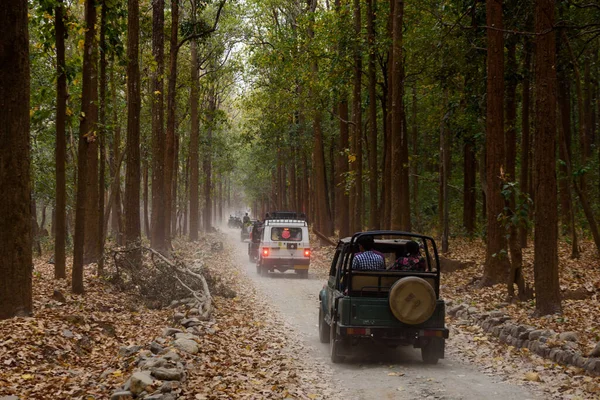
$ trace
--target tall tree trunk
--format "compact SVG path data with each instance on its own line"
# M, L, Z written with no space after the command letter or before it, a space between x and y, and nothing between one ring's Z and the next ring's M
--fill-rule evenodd
M566 164L568 160L572 159L571 153L570 98L570 92L565 69L559 59L557 74L557 96L559 113L558 116L559 123L558 148L559 159L563 161L559 164L560 178L558 182L559 189L560 209L560 213L571 237L571 258L579 258L579 251L577 231L575 225L575 221L572 200L571 182L572 178ZM557 47L561 48L559 38L559 43Z
M351 164L354 174L354 184L351 192L352 202L351 213L352 229L356 232L363 230L364 223L363 216L364 203L363 182L362 118L362 100L361 96L362 86L362 57L360 37L361 37L361 13L360 0L354 0L354 30L356 42L354 46L354 74L352 104L353 119L352 134L353 154L356 160Z
M29 137L30 85L28 20L28 2L24 0L16 0L4 3L0 15L0 102L0 186L4 192L0 199L0 287L0 319L31 315L33 310L32 297L32 247L31 214L30 141Z
M522 193L529 197L533 194L529 191L530 183L530 128L530 94L532 47L531 39L525 38L523 64L522 101L521 124L522 128L521 153L520 185ZM523 225L519 228L520 242L521 249L527 247L529 229L526 225Z
M205 175L204 184L204 214L203 218L204 222L203 226L206 233L210 232L212 227L212 200L213 196L212 191L212 139L213 133L214 115L216 111L215 87L211 85L208 103L207 133L206 142L203 147L203 174Z
M509 264L505 228L497 216L503 213L505 203L501 193L503 184L501 176L504 172L505 154L504 131L504 47L502 9L502 0L486 0L487 23L488 27L494 27L487 29L487 45L488 49L487 62L487 102L486 125L486 169L487 191L486 195L487 211L487 226L486 259L481 286L487 286L506 281L509 271Z
M477 162L475 152L475 146L471 138L464 139L463 148L463 171L464 175L463 188L463 225L466 231L469 235L473 235L475 231L476 215L476 176Z
M536 100L534 170L535 187L534 200L535 209L534 266L536 305L536 314L543 315L561 312L560 292L558 270L557 238L558 234L557 201L556 159L556 48L554 26L555 16L555 2L551 0L537 0L535 4L535 19L536 45L535 64L535 96Z
M333 227L329 205L327 202L326 183L325 162L323 132L321 124L322 118L320 110L316 109L313 112L313 127L314 135L313 156L314 160L313 171L315 203L318 218L316 225L317 229L327 236L333 235ZM318 64L316 59L312 61L311 70L311 75L313 80L318 79ZM317 5L317 0L307 0L310 9L310 13L314 15ZM314 37L314 31L312 25L309 25L308 32L308 36L311 41ZM309 90L309 98L313 98L314 94L311 86ZM315 18L311 14L311 19Z
M517 39L514 37L510 37L507 43L507 70L508 70L506 86L506 134L505 141L506 151L505 155L506 175L506 182L516 182L516 162L517 150L516 129L517 107L516 101L517 79L516 43ZM508 244L510 251L510 257L511 267L507 283L508 295L510 298L514 297L514 283L518 281L519 293L522 299L525 297L525 289L523 281L522 266L522 250L520 244L520 239L518 231L519 225L523 225L526 222L519 219L517 223L511 222L509 228ZM516 210L517 205L516 194L513 189L508 200L508 216L512 219Z
M166 163L165 152L164 109L164 5L164 0L152 0L152 53L156 66L153 70L151 78L152 82L151 96L152 110L152 204L151 245L156 249L163 252L167 251L166 234L167 227L166 220L167 214L165 210L166 191L170 191L170 187L165 181L165 167Z
M141 239L140 210L140 111L141 104L140 91L139 48L139 0L128 0L128 20L127 53L128 62L127 67L127 92L128 108L127 143L125 199L125 242L127 246L139 246ZM130 255L130 261L137 266L141 266L141 251L132 251Z
M199 88L197 44L195 40L190 41L191 55L191 80L190 111L191 127L189 152L190 164L190 178L189 201L190 212L189 215L190 221L189 238L192 242L198 239L199 225L199 127L198 106Z
M418 170L418 148L419 150L418 141L418 131L417 108L417 81L415 80L412 90L412 127L411 132L412 156L413 158L410 163L411 178L411 200L415 207L415 224L418 230L421 225L420 220L420 216L418 204L419 183Z
M349 116L347 100L343 94L338 104L339 128L340 133L338 153L336 158L337 164L336 196L337 208L336 212L337 226L341 238L349 236L351 233L349 213L349 198L346 189L346 178L348 171L348 159L346 151L349 145L349 129L348 120Z
M405 135L406 131L403 126L404 116L403 93L404 93L403 52L402 48L403 42L402 26L403 24L404 4L403 0L394 0L393 15L392 69L391 130L391 189L390 193L391 205L390 213L391 229L396 229L410 231L410 193L408 185L408 174L407 155L408 147Z
M106 149L107 124L106 113L107 103L106 99L107 83L107 60L106 55L107 49L106 44L107 4L107 0L103 0L102 4L100 32L100 77L99 96L100 100L99 115L99 144L100 156L99 160L98 211L98 249L97 274L99 276L103 275L104 263L104 225L105 181Z
M57 68L56 139L55 157L56 163L56 183L55 234L54 275L55 279L66 278L66 201L66 115L67 93L66 63L65 54L65 40L66 34L64 22L63 4L62 0L58 0L57 6L55 8L55 25Z
M444 90L443 109L443 113L440 125L440 169L439 178L440 182L439 205L439 215L441 235L442 252L446 254L449 250L449 207L448 184L450 173L450 162L451 158L450 149L450 136L446 126L446 110L449 105L449 89L443 81Z
M85 34L83 68L82 91L82 102L80 124L80 134L78 151L77 192L76 207L74 249L72 277L72 291L77 294L84 294L83 268L84 264L84 245L86 236L90 227L86 227L87 218L90 214L85 211L90 206L97 207L97 203L90 203L88 197L89 180L87 170L90 165L90 154L97 150L96 146L92 146L97 128L97 99L98 95L97 74L96 68L97 64L96 23L96 5L94 0L86 0L85 7L85 14L86 30ZM92 226L97 227L97 219ZM97 194L97 185L94 190ZM97 169L97 156L95 160ZM96 230L93 236L97 236Z
M376 72L376 49L375 42L376 38L375 25L375 11L373 7L373 0L367 0L367 21L369 52L368 70L369 82L369 140L368 144L370 149L369 156L369 188L370 196L369 229L378 229L380 220L378 198L378 175L377 153L378 141L377 118L377 96L376 87L377 83Z
M151 235L151 227L149 215L149 169L148 164L147 157L143 157L144 161L142 163L142 175L143 195L142 193L143 201L143 210L144 232L149 239Z
M176 212L172 212L176 207L175 189L176 185L176 168L175 147L176 105L177 62L178 54L177 48L178 42L179 12L179 0L171 0L171 25L169 70L167 104L167 121L165 143L164 185L165 193L164 203L165 245L167 249L171 249L171 239L176 233L174 227L175 226Z

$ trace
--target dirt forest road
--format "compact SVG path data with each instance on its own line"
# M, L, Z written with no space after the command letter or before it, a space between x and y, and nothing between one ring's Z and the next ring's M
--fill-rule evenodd
M328 365L332 368L336 386L351 400L394 399L488 400L496 399L503 400L517 399L523 400L540 398L523 387L501 382L500 377L491 377L480 372L473 366L454 360L448 355L436 365L424 365L421 361L420 350L407 347L403 347L393 350L386 347L368 346L354 357L347 359L343 364L332 364L329 359L329 350L328 345L320 343L318 336L318 293L324 281L309 273L309 279L299 279L293 272L281 273L275 272L266 277L260 277L256 272L255 264L248 262L247 243L240 243L238 230L226 230L232 248L236 249L235 259L264 296L281 315L288 324L296 329L310 353L316 360ZM446 345L452 347L452 338Z

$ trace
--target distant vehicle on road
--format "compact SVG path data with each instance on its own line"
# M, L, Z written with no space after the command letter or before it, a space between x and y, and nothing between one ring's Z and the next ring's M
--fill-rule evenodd
M290 270L294 270L300 277L307 278L310 264L310 241L307 222L303 214L292 212L272 212L265 219L263 226L259 247L259 252L257 264L257 273L263 276L267 276L269 272L278 271L283 272Z
M322 343L330 343L330 355L332 362L337 363L342 361L353 352L353 348L367 342L379 342L394 348L399 345L410 345L421 350L422 358L425 363L436 364L440 358L444 358L445 344L449 332L445 325L445 302L440 296L440 265L436 245L433 238L412 233L393 231L372 231L359 233L339 241L332 261L328 280L319 294L319 336ZM358 243L370 243L367 250Z

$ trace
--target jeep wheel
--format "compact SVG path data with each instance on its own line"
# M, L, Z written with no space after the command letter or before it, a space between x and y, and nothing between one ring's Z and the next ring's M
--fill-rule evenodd
M269 270L268 269L266 266L262 266L261 268L260 275L264 277L267 277L268 275Z
M414 276L399 279L391 288L389 294L389 307L396 319L405 324L412 325L418 325L428 320L434 313L436 306L436 295L434 290L430 284L425 280Z
M325 322L321 303L320 305L319 303L319 338L321 343L329 343L330 341L330 328L326 321Z
M306 279L308 278L308 270L297 270L296 272L301 278Z
M330 355L332 363L340 363L344 361L345 357L338 354L341 340L337 338L337 332L336 325L334 322L330 327Z
M427 343L422 345L421 350L422 359L425 364L430 364L432 365L437 364L439 359L443 358L444 348L445 343L443 338L430 338Z
M256 270L257 274L259 274L260 276L261 272L261 265L262 264L258 263L256 265Z

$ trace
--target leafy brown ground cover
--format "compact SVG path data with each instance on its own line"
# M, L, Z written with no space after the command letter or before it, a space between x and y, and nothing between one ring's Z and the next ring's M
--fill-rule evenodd
M70 296L69 282L53 280L53 266L46 263L45 259L36 259L33 282L35 314L32 318L16 318L0 321L0 396L14 394L23 399L105 399L123 383L134 367L134 358L124 359L118 355L119 347L130 345L147 345L159 335L164 327L171 325L172 309L148 309L135 292L121 292L103 279L95 277L92 267L85 268L86 296ZM182 390L183 398L195 399L292 398L302 399L335 398L326 381L330 371L324 366L309 362L304 349L270 308L260 299L239 268L233 264L226 251L211 253L209 239L198 244L182 246L178 251L180 257L190 259L202 258L215 283L214 307L214 324L199 340L201 352L194 356L179 353L190 365ZM52 299L55 288L67 297L64 303ZM218 294L232 289L238 294L233 298L222 297Z

